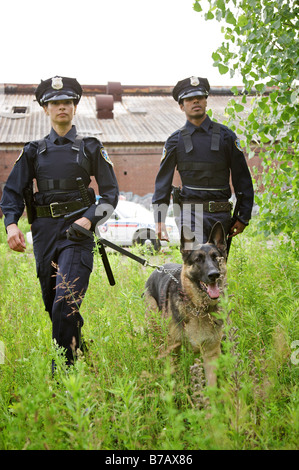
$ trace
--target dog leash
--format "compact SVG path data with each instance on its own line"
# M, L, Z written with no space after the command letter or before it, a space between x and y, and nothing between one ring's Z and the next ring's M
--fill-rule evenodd
M178 279L174 277L171 273L171 270L170 270L166 268L162 265L156 265L152 264L147 260L136 255L109 241L100 237L99 237L97 241L97 243L103 244L136 261L146 267L150 267L156 269L159 273L163 272L167 274L177 283L179 283Z
M166 269L162 266L154 265L147 260L138 256L107 240L101 237L97 237L96 242L99 252L102 258L103 263L110 285L115 285L115 281L107 255L105 250L105 246L106 246L130 258L146 267L155 268L162 271ZM73 222L72 227L73 229L81 234L90 238L94 239L94 235L92 231L88 230L77 224Z

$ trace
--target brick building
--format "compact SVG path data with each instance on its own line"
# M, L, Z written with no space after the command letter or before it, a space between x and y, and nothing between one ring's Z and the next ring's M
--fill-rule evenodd
M146 86L123 86L117 82L111 82L106 85L98 85L83 86L83 94L74 120L79 134L86 136L93 136L99 138L107 149L114 166L115 171L121 191L132 192L141 196L153 192L155 178L158 170L164 143L169 135L185 123L185 115L173 99L171 93L172 87ZM0 87L0 129L0 193L16 160L26 142L41 138L49 133L50 127L49 119L35 100L34 91L37 85L5 84ZM212 88L208 101L208 106L213 112L213 117L221 123L224 119L224 109L231 96L229 90L218 87ZM249 160L249 166L258 166L259 160L257 156ZM174 182L179 184L179 175L176 173Z

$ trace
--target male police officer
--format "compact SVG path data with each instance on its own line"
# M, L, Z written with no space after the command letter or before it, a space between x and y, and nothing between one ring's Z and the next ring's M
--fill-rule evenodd
M8 245L15 251L23 252L26 248L24 236L18 227L18 221L24 210L23 194L35 178L38 190L34 195L34 204L26 209L34 214L31 228L37 273L40 282L44 304L51 317L53 330L53 339L66 350L67 364L73 364L73 353L80 345L80 334L83 323L79 310L83 297L86 292L93 265L93 239L82 236L70 228L74 222L87 230L94 230L101 217L97 215L98 211L92 191L88 187L91 180L89 176L94 175L99 188L100 202L113 211L118 202L118 186L111 161L101 142L94 138L83 138L78 135L72 121L82 94L82 88L76 79L56 76L40 83L36 90L36 99L50 118L52 127L50 133L44 139L26 144L15 164L4 189L1 205L5 217ZM85 201L79 189L77 178L81 178L84 183ZM75 213L68 221L63 216ZM91 196L86 206L86 194Z
M243 231L250 219L253 202L253 190L251 176L244 156L240 147L239 141L234 133L225 126L212 122L206 113L207 99L210 88L208 79L199 77L191 77L178 82L173 91L173 97L179 104L187 119L185 126L172 134L166 142L159 170L156 179L153 201L155 212L156 232L159 239L169 240L164 220L170 200L174 170L177 166L182 182L182 187L180 197L182 210L180 223L189 226L200 243L205 243L208 239L210 231L216 221L221 221L226 233L233 236ZM242 192L243 196L237 219L231 228L231 206L228 200L231 196L230 181L230 175L235 193Z

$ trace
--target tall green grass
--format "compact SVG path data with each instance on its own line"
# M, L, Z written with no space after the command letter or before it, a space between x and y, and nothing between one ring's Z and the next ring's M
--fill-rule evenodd
M245 233L233 240L228 267L228 292L222 302L223 318L230 317L225 327L226 338L223 343L223 353L218 362L218 388L210 389L205 388L201 363L190 351L184 348L175 371L162 347L168 330L156 314L156 322L161 323L159 331L149 332L145 320L145 308L142 296L145 281L152 270L116 253L108 253L117 285L110 287L98 255L81 311L85 321L83 333L89 349L70 370L65 370L63 354L51 341L51 323L43 307L31 246L25 254L12 253L7 246L4 228L1 221L0 248L0 340L5 348L5 358L0 365L0 449L77 449L132 450L261 449L296 449L298 445L298 363L296 352L292 347L299 338L298 319L298 261L290 248L277 240L267 240L253 234L253 227L247 229ZM145 255L156 265L171 260L180 262L179 249L169 249L157 255ZM51 373L51 358L57 362L57 374L54 380ZM29 230L26 221L22 220L23 231Z

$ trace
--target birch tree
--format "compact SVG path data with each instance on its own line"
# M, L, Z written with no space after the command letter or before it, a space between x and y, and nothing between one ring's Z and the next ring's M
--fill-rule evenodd
M229 102L226 111L228 118L226 124L238 123L236 130L243 135L243 147L250 159L254 154L254 146L262 147L259 153L263 170L259 180L265 190L260 191L256 180L256 194L255 199L260 208L259 227L267 234L280 234L286 239L296 243L299 239L299 223L298 194L299 190L298 171L298 118L299 112L298 92L299 46L298 42L299 4L293 0L217 0L196 0L193 5L194 10L204 17L206 21L217 21L222 23L223 42L212 55L214 66L218 67L220 74L229 74L232 78L237 72L242 78L244 89L241 95L236 87L231 88L234 95ZM250 111L244 119L244 104L250 100Z

